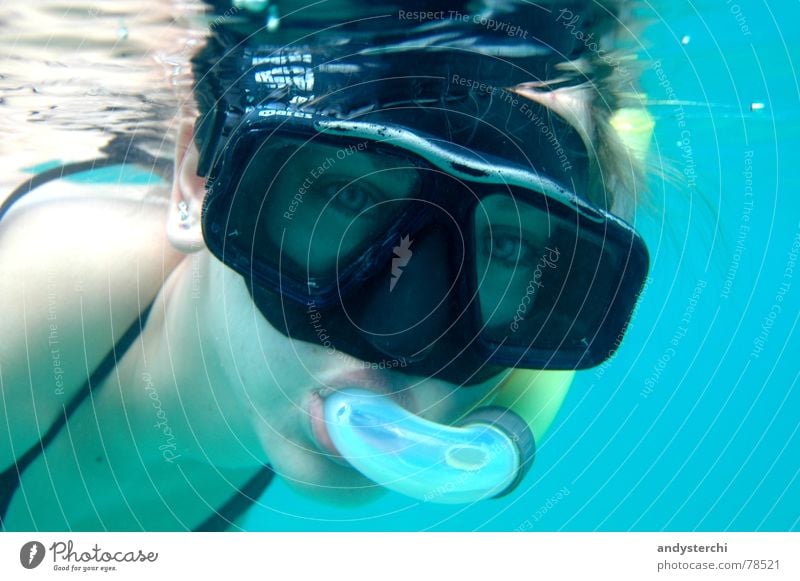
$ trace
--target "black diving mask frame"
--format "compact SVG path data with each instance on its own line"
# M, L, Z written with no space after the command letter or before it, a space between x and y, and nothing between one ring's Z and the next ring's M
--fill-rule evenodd
M403 127L355 120L326 119L291 109L256 109L245 115L221 153L211 175L201 221L209 251L253 284L280 294L288 301L322 310L339 306L349 297L360 294L372 277L386 276L404 238L412 240L447 215L451 221L450 251L456 274L448 290L455 298L457 316L465 318L467 344L489 362L502 366L547 369L581 369L599 364L613 352L627 324L647 272L647 252L643 241L627 223L583 200L547 177ZM348 227L326 238L324 216L318 209L312 219L298 224L297 215L311 205L307 199L315 195L312 180L296 178L289 192L275 190L287 184L277 178L291 166L294 152L323 146L340 153L308 168L308 176L322 175L326 160L370 154L397 162L397 169L421 176L412 193L399 192L356 213ZM475 259L481 242L477 229L488 222L490 247L509 243L493 241L491 220L480 221L488 214L506 216L501 226L512 228L523 243L530 229L549 231L537 247L511 246L513 266L501 276L506 284L487 308L480 280L499 272L489 261ZM309 244L290 253L286 230L299 227L309 237ZM314 250L337 245L335 258L321 268L314 268ZM392 207L377 221L364 213L382 205ZM347 189L338 185L335 192L324 192L326 207ZM365 234L348 236L348 230L358 230L358 218L367 223ZM550 282L536 276L537 266L551 276ZM506 304L504 317L492 316ZM498 204L515 210L498 212ZM314 235L323 239L319 245L312 242ZM526 264L522 255L524 249L530 255ZM543 302L539 288L549 293ZM413 361L415 352L402 355Z
M194 136L200 152L198 175L206 178L207 193L202 210L203 235L210 252L243 277L257 307L273 326L291 338L328 345L364 361L463 384L480 382L506 368L581 369L596 366L610 357L620 343L647 275L649 258L645 243L630 225L587 199L589 156L580 132L546 108L501 88L552 75L561 57L545 45L530 43L501 58L472 48L432 47L427 39L411 42L407 36L401 44L377 46L339 39L312 46L233 46L222 40L196 66L201 76L196 93L201 110Z

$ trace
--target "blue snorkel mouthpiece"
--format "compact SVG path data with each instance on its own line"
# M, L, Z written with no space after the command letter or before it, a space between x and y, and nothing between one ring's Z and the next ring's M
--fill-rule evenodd
M381 486L422 501L450 504L469 503L506 494L518 484L532 464L535 449L533 437L524 421L508 409L491 407L480 408L456 426L445 426L419 417L407 411L388 397L358 388L347 388L331 394L324 399L324 418L329 436L343 458L358 471Z

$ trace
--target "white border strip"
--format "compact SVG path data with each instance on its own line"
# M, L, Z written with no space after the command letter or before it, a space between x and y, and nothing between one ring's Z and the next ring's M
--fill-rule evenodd
M0 578L12 580L53 578L130 580L236 578L339 581L378 580L436 580L482 581L530 579L605 579L624 580L671 579L754 579L787 580L800 578L800 535L796 533L350 533L335 534L325 533L6 533L0 536ZM28 570L21 565L21 550L34 540L45 546L44 558L36 568ZM95 555L123 558L128 554L138 556L140 551L145 555L156 554L155 560L140 562L97 562ZM695 569L688 566L702 562L715 568ZM69 541L74 555L65 561ZM104 573L100 567L115 567ZM664 563L676 564L675 568L665 567ZM95 572L82 567L99 567Z

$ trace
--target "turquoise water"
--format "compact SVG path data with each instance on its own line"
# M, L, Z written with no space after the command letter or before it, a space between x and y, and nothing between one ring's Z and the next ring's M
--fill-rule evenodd
M643 84L658 122L653 147L653 166L670 175L683 176L683 183L651 177L652 209L639 212L636 224L647 240L652 259L651 279L627 338L611 363L579 374L554 425L539 446L536 465L523 484L510 497L467 506L445 506L421 503L393 494L363 507L336 508L302 498L277 479L245 521L247 529L273 531L458 531L797 530L800 526L800 405L797 322L800 315L800 263L793 265L793 243L800 259L800 201L795 199L800 183L794 171L800 143L800 83L794 70L800 51L794 33L800 5L786 1L767 3L722 0L695 2L662 0L642 13L652 21L642 38L641 59L659 66L645 66ZM130 164L70 177L95 183L152 183L153 176ZM90 101L74 115L83 116L96 105ZM51 111L45 121L51 126L61 118ZM40 172L50 166L40 165L24 171ZM79 152L76 159L92 157Z
M793 67L800 54L794 33L800 10L795 2L661 2L645 13L653 19L643 38L642 58L661 62L661 74L651 66L644 74L644 86L658 120L653 150L655 163L687 177L682 186L651 178L654 211L640 212L636 222L652 252L651 280L628 336L611 364L579 374L556 422L539 447L536 465L519 489L507 498L461 507L426 505L393 494L365 507L336 508L303 499L277 481L245 521L250 530L467 531L625 531L678 530L775 531L800 529L800 401L797 327L800 309L800 253L800 211L796 151L800 150L799 81ZM669 98L683 102L684 127L680 127L677 105L659 103Z

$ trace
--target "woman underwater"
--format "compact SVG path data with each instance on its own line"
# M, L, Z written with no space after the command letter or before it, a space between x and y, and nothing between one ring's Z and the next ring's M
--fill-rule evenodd
M221 530L231 526L277 475L298 490L338 504L365 502L388 488L424 501L457 503L502 496L520 483L577 370L599 365L618 347L647 272L647 250L630 225L642 166L611 126L634 86L612 55L625 3L609 0L602 3L429 2L373 3L367 8L334 1L309 12L297 2L217 2L212 36L193 59L196 107L182 106L170 204L92 197L4 208L0 216L0 371L2 416L10 427L0 445L0 519L7 530Z

